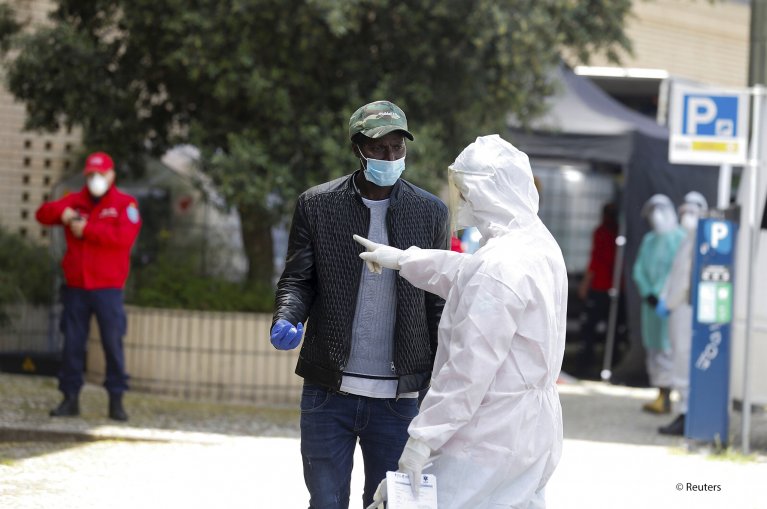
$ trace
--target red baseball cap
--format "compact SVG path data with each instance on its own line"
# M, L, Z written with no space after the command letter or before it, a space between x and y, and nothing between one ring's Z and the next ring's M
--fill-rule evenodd
M114 169L114 164L112 158L107 154L103 152L96 152L89 155L86 160L84 170L85 175L96 172L105 172Z

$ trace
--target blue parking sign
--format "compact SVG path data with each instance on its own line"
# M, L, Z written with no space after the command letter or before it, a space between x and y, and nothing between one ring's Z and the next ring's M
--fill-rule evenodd
M701 135L736 138L738 132L738 96L708 96L697 94L685 94L683 98L683 122L682 133L689 135Z
M729 437L729 389L735 246L738 224L732 221L711 217L699 219L696 237L696 248L694 253L690 294L693 307L689 381L690 387L688 408L685 421L685 436L690 439L716 443L727 444Z
M723 164L742 165L746 163L750 97L747 90L713 90L707 87L672 82L671 102L669 118L669 159L671 163L708 165L717 166Z

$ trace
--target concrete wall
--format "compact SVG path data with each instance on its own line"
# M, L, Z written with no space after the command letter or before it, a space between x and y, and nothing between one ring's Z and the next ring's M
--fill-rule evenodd
M712 84L728 86L748 86L748 70L750 17L750 7L746 2L697 0L634 0L632 8L632 15L627 22L627 34L633 45L634 55L622 54L621 66L665 70L672 75ZM595 56L589 64L596 66L612 66L604 56Z

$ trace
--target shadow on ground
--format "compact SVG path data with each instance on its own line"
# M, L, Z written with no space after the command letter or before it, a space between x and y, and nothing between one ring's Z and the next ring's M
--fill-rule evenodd
M642 405L653 400L657 393L657 389L620 386L604 382L586 381L577 381L559 385L561 403L563 408L564 436L568 439L640 445L652 445L678 447L687 449L696 448L702 445L689 442L683 437L668 436L658 433L658 427L666 425L676 417L675 413L659 415L651 414L641 410ZM750 450L763 455L767 454L767 413L758 408L751 416ZM742 414L734 410L730 412L729 435L729 445L739 449L742 444L741 436Z
M178 440L207 442L213 439L206 435L237 436L297 437L299 424L298 408L262 408L249 405L240 405L211 402L191 402L157 395L128 392L125 396L125 406L130 418L125 424L107 419L107 393L100 387L88 384L83 388L80 398L81 416L52 418L47 413L61 401L54 377L0 373L0 462L10 459L19 459L19 455L33 456L100 440Z
M223 440L227 437L274 437L295 438L299 437L299 418L298 405L291 407L260 407L209 402L192 402L162 396L132 392L125 394L125 405L131 419L126 423L118 423L107 418L107 395L101 387L86 384L81 394L81 416L73 418L50 418L47 412L58 404L60 398L54 378L0 373L0 462L42 454L99 440L181 441L205 444ZM611 443L689 448L683 437L669 437L658 433L658 427L669 423L676 415L653 415L642 411L641 406L655 397L655 389L623 386L594 381L581 381L573 379L559 385L566 439ZM751 450L767 455L767 413L757 412L751 416ZM730 419L730 445L740 447L741 413L733 410Z

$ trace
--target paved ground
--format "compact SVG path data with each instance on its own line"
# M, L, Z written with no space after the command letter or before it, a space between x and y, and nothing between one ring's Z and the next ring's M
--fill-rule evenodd
M259 409L247 406L191 403L159 397L129 393L125 402L132 419L127 424L115 424L105 418L107 398L101 388L87 385L82 396L82 417L71 419L50 419L46 412L59 401L53 378L0 374L0 508L212 508L307 508L308 497L302 479L296 413L294 408ZM642 413L638 408L655 395L653 390L615 386L594 382L574 382L560 385L565 423L564 456L546 491L549 509L654 508L709 508L746 509L767 507L762 487L767 477L767 417L761 413L753 416L751 446L755 453L746 458L738 453L740 422L738 413L732 413L733 448L718 455L704 447L691 448L684 439L660 436L655 429L671 419ZM360 508L362 478L357 467L352 480L351 508Z

